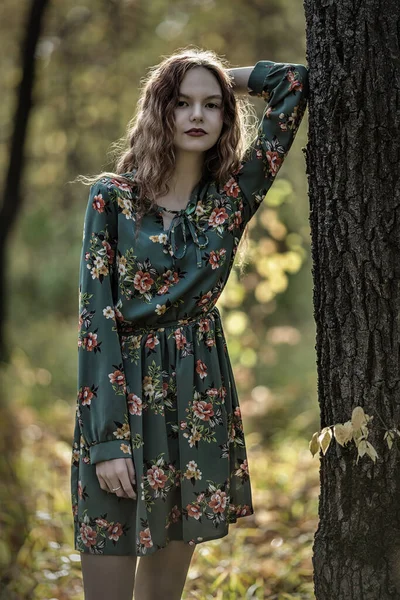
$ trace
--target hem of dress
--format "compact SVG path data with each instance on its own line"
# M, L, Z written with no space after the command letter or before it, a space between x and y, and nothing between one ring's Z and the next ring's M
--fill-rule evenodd
M224 538L230 533L229 528L230 525L237 523L238 519L243 518L250 516L254 514L254 510L250 510L252 511L245 514L247 515L237 515L235 520L229 522L228 526L225 532L214 536L210 536L204 537L198 536L197 540L193 539L188 541L181 539L177 539L173 538L169 539L167 543L162 546L158 546L145 553L138 554L136 551L132 553L117 554L113 554L105 553L99 555L104 556L110 555L117 556L135 556L138 558L149 556L164 548L168 546L170 542L175 541L182 541L186 544L194 547L200 544L211 541ZM85 550L83 551L75 546L74 549L80 554L95 554L90 552L90 550Z

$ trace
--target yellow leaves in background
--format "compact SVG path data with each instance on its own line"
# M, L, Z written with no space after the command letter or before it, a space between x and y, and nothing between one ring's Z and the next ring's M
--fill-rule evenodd
M278 207L289 200L293 193L293 187L290 181L284 178L280 178L275 181L273 186L265 197L264 202L268 207Z
M376 450L367 439L369 433L368 428L368 424L374 417L366 414L361 406L358 406L353 409L351 420L346 422L324 427L321 432L315 432L309 444L309 449L313 456L321 449L324 456L328 449L333 436L340 445L344 446L352 440L354 441L358 452L356 464L360 458L366 454L375 462L378 457ZM386 432L385 439L386 439L389 432ZM389 448L391 447L388 442Z
M240 335L244 333L249 324L249 319L247 315L242 311L235 310L237 311L232 311L224 317L225 328L229 334L234 335Z
M293 192L291 182L280 178L274 185L264 199L254 218L249 223L250 236L246 253L247 265L251 267L247 271L253 270L251 274L259 278L255 286L251 278L251 289L254 289L257 302L264 304L272 300L276 295L285 291L288 286L287 272L293 274L298 272L307 256L307 250L303 245L303 237L297 233L288 233L287 228L280 219L278 209ZM241 286L243 281L249 280L249 274L239 281L237 277L233 280L233 276L237 272L233 268L227 288L232 287L233 283ZM225 299L232 297L232 293L226 293ZM285 245L287 250L283 252L280 246Z

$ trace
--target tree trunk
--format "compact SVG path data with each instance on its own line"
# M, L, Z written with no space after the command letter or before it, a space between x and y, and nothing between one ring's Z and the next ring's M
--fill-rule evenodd
M6 270L5 266L6 256L6 243L22 204L22 196L20 192L20 185L22 177L24 161L24 151L27 134L30 113L33 105L32 94L35 78L35 68L37 59L35 55L46 10L49 0L32 0L26 19L25 35L21 46L21 81L17 92L15 116L13 122L13 130L10 142L9 162L7 166L6 180L3 192L3 200L0 210L0 361L8 362L9 353L4 334L4 325L6 314Z
M400 26L400 4L398 0L354 2L350 0L304 0L307 28L307 57L310 70L309 137L306 154L311 210L310 218L312 245L319 406L321 413L321 428L350 420L354 406L361 406L373 419L368 425L370 441L379 455L375 463L366 454L356 464L357 450L353 441L343 447L333 438L325 456L320 453L320 483L319 525L314 540L313 557L315 592L317 600L383 600L400 598L400 479L398 437L390 450L384 438L385 429L400 427Z
M20 190L24 160L24 150L29 118L32 106L32 92L35 79L35 53L38 42L48 0L32 0L27 16L21 55L21 80L17 94L15 115L10 145L9 159L0 212L0 363L8 361L10 351L4 335L4 325L6 313L7 286L6 281L6 243L22 204L22 197ZM16 459L20 452L21 442L20 425L14 414L14 409L6 396L6 391L1 364L0 375L0 502L1 509L0 520L0 531L2 546L0 565L0 599L15 600L17 595L8 588L9 583L13 583L16 558L28 532L29 517L25 497L26 491L22 488L15 465ZM17 600L23 600L20 595Z

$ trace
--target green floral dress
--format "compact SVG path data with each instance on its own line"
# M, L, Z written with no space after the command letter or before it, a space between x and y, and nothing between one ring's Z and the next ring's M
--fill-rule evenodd
M135 193L134 172L123 174L132 180L131 186L105 176L91 187L85 216L79 283L78 387L71 471L71 492L76 550L85 553L143 556L166 546L171 539L195 544L227 535L229 524L253 512L249 473L239 402L220 315L216 303L228 279L242 233L269 190L291 146L307 106L308 91L308 69L304 65L279 63L263 60L256 63L249 80L250 95L264 98L267 104L259 126L258 138L239 168L222 187L211 181L197 183L186 208L178 211L165 231L161 207L143 217L137 243L134 243L135 223ZM95 466L97 462L121 457L134 459L138 500L124 499L100 489Z

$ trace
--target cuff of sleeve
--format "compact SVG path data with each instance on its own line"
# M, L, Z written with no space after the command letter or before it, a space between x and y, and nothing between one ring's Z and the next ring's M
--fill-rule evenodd
M91 464L95 464L102 461L120 458L126 458L133 455L130 441L118 440L111 440L104 442L98 443L89 447L90 461Z
M248 82L248 86L252 91L248 93L252 96L261 96L261 92L263 91L264 83L266 78L267 72L266 65L268 61L262 60L257 62L250 74Z

